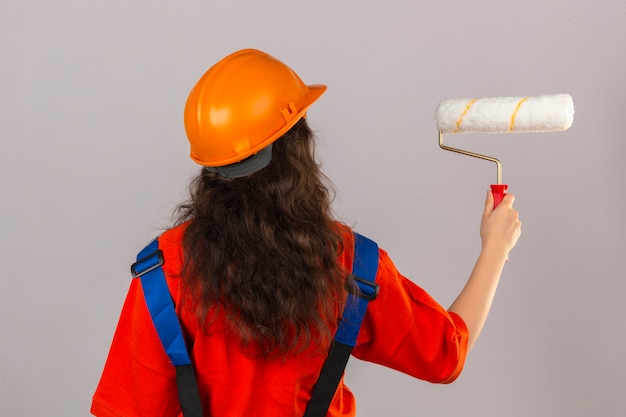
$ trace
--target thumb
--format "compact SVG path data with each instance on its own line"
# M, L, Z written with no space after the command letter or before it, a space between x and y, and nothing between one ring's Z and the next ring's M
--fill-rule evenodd
M494 208L494 199L493 194L491 190L488 190L487 193L484 210L483 216L486 217L490 215L493 212Z

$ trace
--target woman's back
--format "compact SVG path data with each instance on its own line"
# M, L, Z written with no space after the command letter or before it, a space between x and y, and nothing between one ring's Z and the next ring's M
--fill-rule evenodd
M211 416L302 416L327 353L320 353L316 343L303 350L278 358L264 358L251 355L240 348L240 342L227 331L228 321L225 314L217 314L206 331L199 327L195 315L182 304L180 275L183 256L181 244L187 223L165 232L159 239L159 248L165 253L163 269L184 331L197 377L204 409ZM459 317L448 313L425 292L399 273L385 252L381 250L376 281L380 286L379 297L370 303L353 355L361 359L385 365L422 379L442 383L450 382L458 376L464 363L468 331ZM146 307L139 280L135 279L132 283L120 320L101 382L94 398L93 412L100 416L176 416L180 408L176 394L175 371L161 345ZM342 380L329 410L329 416L353 416L357 410L354 397ZM338 257L339 263L349 269L353 255L351 229L341 225L341 234L345 249ZM106 412L110 407L116 414Z

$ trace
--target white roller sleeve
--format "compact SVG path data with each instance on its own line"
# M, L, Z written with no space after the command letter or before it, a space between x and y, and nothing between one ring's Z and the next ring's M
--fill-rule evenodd
M492 133L564 131L572 125L574 112L573 98L568 94L556 94L530 97L499 97L475 99L454 99L442 101L438 106L435 117L439 131L443 133Z

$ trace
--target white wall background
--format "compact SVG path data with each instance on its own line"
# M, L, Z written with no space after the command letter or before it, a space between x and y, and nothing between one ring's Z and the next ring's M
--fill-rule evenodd
M625 295L626 211L624 114L626 109L626 4L625 0L427 1L159 1L1 0L0 5L0 177L1 190L0 365L0 415L86 417L130 279L128 267L139 248L170 222L170 211L186 194L188 180L197 170L189 158L181 116L187 93L203 72L222 56L246 46L263 49L290 64L307 83L326 83L330 89L309 112L310 124L319 132L321 161L337 187L336 214L387 249L401 270L447 306L463 285L479 249L478 227L485 191L496 176L492 164L439 150L433 116L437 102L445 98L571 93L577 110L573 127L564 133L449 137L448 143L499 156L524 223L522 239L511 256L490 319L459 380L450 386L433 385L354 359L346 379L358 396L359 416L622 416L626 407L626 343L623 301Z

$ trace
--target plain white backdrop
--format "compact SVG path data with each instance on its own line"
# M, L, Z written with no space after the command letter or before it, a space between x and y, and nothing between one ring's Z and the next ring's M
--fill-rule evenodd
M446 386L433 385L357 360L351 360L345 380L357 395L359 416L620 416L626 408L626 329L622 307L626 289L624 263L626 248L626 149L623 126L626 107L626 4L623 0L431 1L157 1L3 0L0 4L0 179L1 183L0 372L0 415L86 417L130 280L129 267L139 248L171 223L170 212L186 196L188 180L198 169L190 159L182 121L183 104L192 85L216 60L238 49L250 47L264 50L291 65L307 83L327 83L329 91L312 107L307 118L319 136L319 159L338 189L334 208L341 219L372 238L390 253L399 269L447 307L462 287L480 247L478 227L486 189L496 178L493 164L439 150L433 114L438 101L449 98L570 93L577 109L572 129L562 133L449 137L448 143L499 157L523 222L523 234L506 268L488 324L457 382Z

